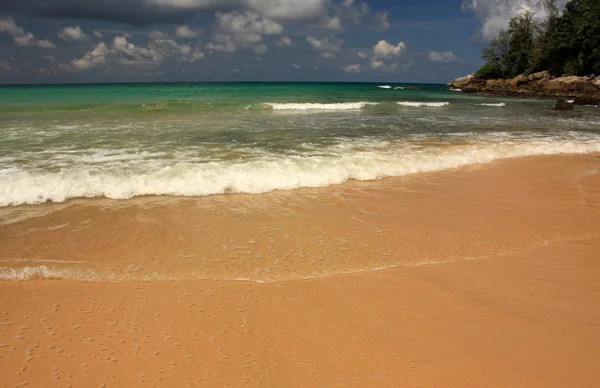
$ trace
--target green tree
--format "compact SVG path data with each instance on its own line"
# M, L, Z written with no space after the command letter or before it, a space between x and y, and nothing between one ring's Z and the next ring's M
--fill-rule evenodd
M533 61L534 45L534 38L537 28L536 24L533 19L533 14L529 11L512 18L509 24L510 40L510 46L506 56L504 66L508 77L514 77L527 71Z
M566 6L564 13L557 20L554 30L549 33L546 47L543 54L544 59L548 64L548 68L553 75L584 75L600 73L600 0L572 0Z

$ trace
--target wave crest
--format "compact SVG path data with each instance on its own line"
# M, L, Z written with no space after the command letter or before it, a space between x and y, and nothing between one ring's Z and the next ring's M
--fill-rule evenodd
M467 145L456 145L448 147L431 147L412 142L390 143L385 142L359 141L328 147L327 152L312 156L298 155L266 155L254 160L240 161L235 160L204 163L181 161L167 166L163 161L145 161L143 166L133 173L130 168L112 167L92 175L86 166L76 165L54 172L26 171L18 167L4 173L0 187L0 206L43 203L48 201L61 202L73 198L104 197L114 199L125 199L145 195L204 196L231 193L259 194L277 190L289 190L305 187L322 187L343 183L349 180L375 180L379 178L440 170L473 164L490 162L497 159L537 155L600 152L599 137L591 134L588 138L567 140L559 138L542 140L513 140L476 137Z
M400 101L402 102L397 102L398 105L409 107L442 107L446 106L450 104L449 102L422 102L404 101Z
M361 109L368 105L378 105L378 103L372 102L352 102L350 103L263 103L267 106L274 110L298 110L302 111L315 110L356 110Z

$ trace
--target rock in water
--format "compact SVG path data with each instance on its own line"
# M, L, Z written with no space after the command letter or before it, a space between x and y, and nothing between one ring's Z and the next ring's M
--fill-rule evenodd
M574 109L573 104L561 99L557 101L554 107L555 110L565 111L572 110Z

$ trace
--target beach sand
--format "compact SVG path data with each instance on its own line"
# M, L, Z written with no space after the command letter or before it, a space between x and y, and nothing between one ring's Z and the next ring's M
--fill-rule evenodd
M64 387L68 386L163 387L397 387L401 386L486 387L596 387L600 381L600 158L596 155L564 155L513 159L441 172L256 196L236 195L202 198L142 198L129 201L81 200L59 204L0 209L0 261L14 270L2 272L4 277L32 275L24 267L45 264L64 277L88 276L87 281L38 279L0 282L0 386ZM58 258L68 269L80 264L79 271L62 271ZM119 274L110 283L108 273ZM247 278L255 281L224 280Z

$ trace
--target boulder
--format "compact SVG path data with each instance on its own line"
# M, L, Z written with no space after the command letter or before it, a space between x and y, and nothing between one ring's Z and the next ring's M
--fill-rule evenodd
M575 88L577 92L584 93L595 93L600 91L600 89L597 85L590 81L583 81L582 79L582 81L575 83Z
M527 84L529 82L528 78L523 75L519 75L511 80L511 84L515 87Z
M583 95L575 98L573 104L576 105L589 105L593 106L596 105L600 105L600 96L595 96L597 97L587 95Z
M479 88L478 88L474 86L465 86L467 87L463 87L462 90L463 93L475 93L479 91Z
M543 71L541 72L533 73L528 76L527 79L531 82L539 81L542 80L546 79L550 79L551 77L550 73L547 71Z
M554 110L567 111L572 110L574 109L573 104L561 99L556 102L554 108L553 107Z
M466 76L458 78L450 82L447 86L454 88L461 89L469 83L470 83L474 76L475 75L471 74Z

